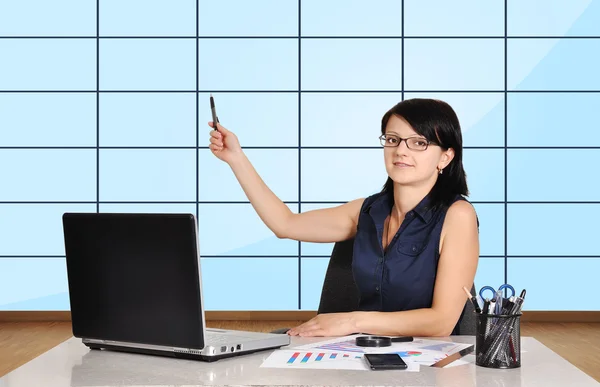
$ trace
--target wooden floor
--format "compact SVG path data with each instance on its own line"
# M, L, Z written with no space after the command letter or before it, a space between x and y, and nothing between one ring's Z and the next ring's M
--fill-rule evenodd
M523 322L521 326L523 336L532 336L583 371L600 382L600 323L545 323ZM70 322L12 322L8 323L0 323L0 377L43 353L72 336ZM267 332L278 328L296 326L301 321L208 321L207 326L217 328L236 329Z

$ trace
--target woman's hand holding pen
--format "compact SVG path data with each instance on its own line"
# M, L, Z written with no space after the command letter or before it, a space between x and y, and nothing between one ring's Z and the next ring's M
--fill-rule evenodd
M237 157L243 153L237 137L234 133L228 130L217 122L217 130L210 130L210 141L209 148L214 155L221 160L229 164ZM214 128L214 124L211 120L208 124L212 128Z

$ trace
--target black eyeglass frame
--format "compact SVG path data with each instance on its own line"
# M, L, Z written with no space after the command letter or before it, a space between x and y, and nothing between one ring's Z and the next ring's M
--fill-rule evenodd
M398 147L404 141L409 149L417 151L424 151L428 149L429 145L439 145L423 137L419 136L413 136L405 138L402 138L396 135L392 134L389 135L383 134L379 138L380 142L383 147ZM426 144L424 149L418 149L412 148L409 144L408 140L416 138L425 141ZM386 138L389 137L395 138L399 141L394 145L387 144Z

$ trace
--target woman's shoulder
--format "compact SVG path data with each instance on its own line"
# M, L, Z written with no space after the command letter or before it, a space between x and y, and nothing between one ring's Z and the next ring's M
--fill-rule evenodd
M479 225L478 217L476 211L476 210L472 203L465 197L461 195L457 195L453 203L451 203L447 210L446 217L446 221L453 223L467 223L476 222L478 227Z
M448 216L469 216L476 215L475 209L472 203L467 199L462 197L455 200L448 208Z

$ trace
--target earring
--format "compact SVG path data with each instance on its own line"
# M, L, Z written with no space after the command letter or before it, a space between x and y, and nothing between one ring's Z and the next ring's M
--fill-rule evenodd
M443 173L443 169L439 169L439 174L441 175Z

